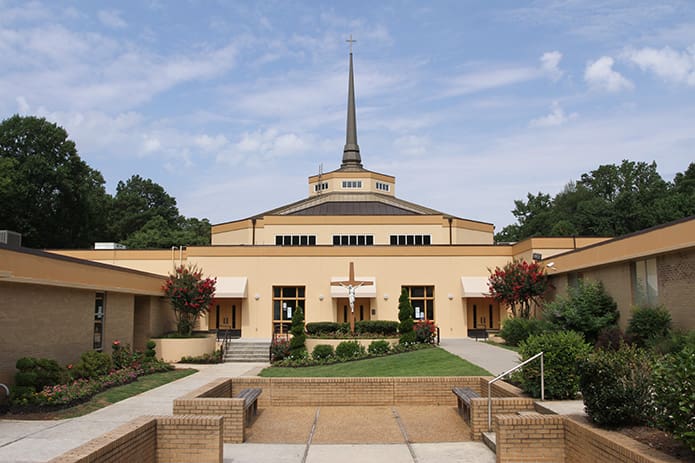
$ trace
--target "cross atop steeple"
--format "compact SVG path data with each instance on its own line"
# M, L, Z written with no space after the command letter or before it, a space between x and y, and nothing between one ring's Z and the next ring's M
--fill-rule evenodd
M350 34L350 38L346 40L350 45L350 53L351 55L353 51L352 48L353 43L354 43L357 41L352 39L352 34Z

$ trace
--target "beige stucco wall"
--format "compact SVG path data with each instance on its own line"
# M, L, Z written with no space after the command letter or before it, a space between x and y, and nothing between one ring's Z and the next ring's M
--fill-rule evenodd
M81 354L92 349L94 320L95 291L87 290L28 284L0 283L0 324L2 331L0 338L0 383L14 383L15 365L17 359L26 356L49 358L64 364L76 362ZM113 340L118 339L125 343L132 343L133 321L133 296L116 293L106 293L104 332L104 352L111 353L110 346Z

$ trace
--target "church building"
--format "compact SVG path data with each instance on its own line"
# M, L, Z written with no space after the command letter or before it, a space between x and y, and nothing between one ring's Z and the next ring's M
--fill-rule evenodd
M238 337L268 339L274 334L288 332L293 311L298 307L304 308L306 322L330 321L347 322L352 312L347 286L338 283L351 279L355 283L352 295L355 320L397 320L399 294L406 289L418 319L433 321L440 329L441 337L466 337L470 329L498 330L507 310L489 297L487 283L489 271L516 258L531 260L534 255L545 257L602 241L602 238L536 238L513 244L494 244L494 224L462 218L401 199L396 196L396 177L372 171L364 166L357 138L357 124L352 53L350 53L348 85L346 141L338 169L308 177L308 197L244 219L217 224L212 227L211 245L177 250L127 250L59 251L66 255L163 275L170 273L177 264L194 264L206 275L217 278L216 303L200 328L214 330L232 330Z

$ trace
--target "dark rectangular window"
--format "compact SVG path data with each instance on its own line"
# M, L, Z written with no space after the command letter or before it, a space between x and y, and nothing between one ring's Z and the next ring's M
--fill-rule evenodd
M390 244L393 245L397 245L398 243L398 236L396 235L391 235L390 238Z
M343 246L359 246L374 245L374 239L373 235L333 235L333 244Z
M95 297L94 314L93 346L93 349L97 351L102 351L103 347L104 320L105 306L105 293L96 293Z
M275 240L276 245L287 246L299 246L316 245L316 235L276 235Z
M434 321L434 286L403 286L408 292L409 297L413 310L413 318L416 320L429 320Z
M281 235L276 235L275 240L275 244L278 245L283 245L283 236Z
M390 235L390 244L393 245L405 246L422 245L431 245L431 235Z
M341 239L340 235L334 235L333 238L333 245L336 246L341 244Z

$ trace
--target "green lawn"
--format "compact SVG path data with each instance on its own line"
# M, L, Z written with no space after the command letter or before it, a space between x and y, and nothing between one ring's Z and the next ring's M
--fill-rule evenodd
M270 367L263 370L259 375L265 377L382 377L405 376L476 376L480 375L491 376L489 372L439 348L432 348L388 356L329 365L297 368L277 367Z

